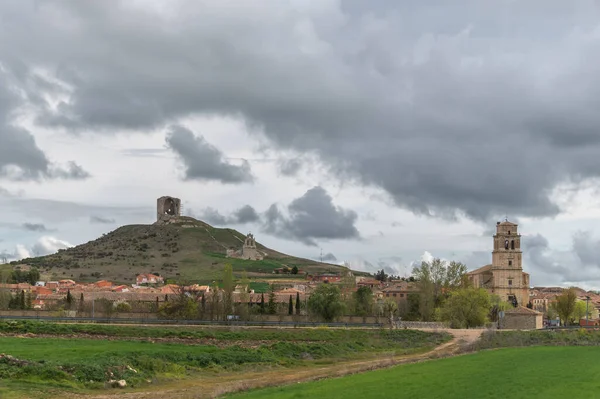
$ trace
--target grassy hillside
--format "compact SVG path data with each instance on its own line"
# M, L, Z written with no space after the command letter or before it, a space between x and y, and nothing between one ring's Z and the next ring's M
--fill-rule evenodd
M245 269L250 277L277 277L272 270L286 266L291 267L296 266L303 271L311 273L330 271L342 271L343 267L290 256L265 247L257 242L257 248L266 255L263 261L251 261L225 257L226 249L233 247L239 249L243 244L245 235L235 230L216 228L192 218L182 217L180 223L168 225L130 225L121 227L90 242L46 256L21 260L20 263L36 266L42 274L52 278L71 278L81 281L94 281L101 278L124 283L134 282L136 274L157 272L166 277L179 281L209 282L221 278L224 263L232 264L235 274L239 276ZM298 275L297 278L304 278L304 275ZM286 274L286 278L295 277Z

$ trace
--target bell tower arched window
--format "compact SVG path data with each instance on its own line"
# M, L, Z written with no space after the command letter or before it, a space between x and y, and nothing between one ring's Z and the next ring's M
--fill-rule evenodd
M511 249L514 250L515 249L515 245L514 240L511 240Z

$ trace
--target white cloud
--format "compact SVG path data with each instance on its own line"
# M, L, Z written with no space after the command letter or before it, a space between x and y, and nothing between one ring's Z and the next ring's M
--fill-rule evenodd
M35 256L41 256L56 253L60 249L66 249L74 246L74 245L64 240L62 240L52 236L42 236L29 248L22 244L17 244L15 248L15 258L18 260Z

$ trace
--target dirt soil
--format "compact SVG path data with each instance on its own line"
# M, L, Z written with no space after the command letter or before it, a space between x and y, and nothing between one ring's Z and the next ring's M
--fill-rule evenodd
M435 348L428 352L420 354L382 357L376 359L339 362L317 367L303 368L264 370L241 373L221 373L213 375L207 375L197 379L183 380L163 385L154 389L145 387L143 391L133 391L125 392L118 390L110 393L76 394L65 394L64 398L73 399L166 399L174 398L181 399L193 399L216 398L228 393L243 391L251 389L285 385L302 382L313 381L326 378L332 378L389 367L400 364L413 363L443 357L453 356L459 353L462 347L478 340L484 330L462 330L422 329L422 331L445 331L455 336L452 340Z

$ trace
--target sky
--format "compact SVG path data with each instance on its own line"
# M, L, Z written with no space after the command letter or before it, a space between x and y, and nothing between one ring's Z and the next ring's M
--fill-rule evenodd
M600 4L591 0L472 1L300 0L213 1L199 0L5 0L0 3L0 223L0 261L46 254L92 240L125 224L155 222L156 198L166 195L182 198L183 214L252 234L264 245L292 255L349 264L354 269L409 276L413 265L436 257L464 262L470 270L490 263L495 223L506 218L519 224L524 254L523 265L533 284L600 289L600 130Z

